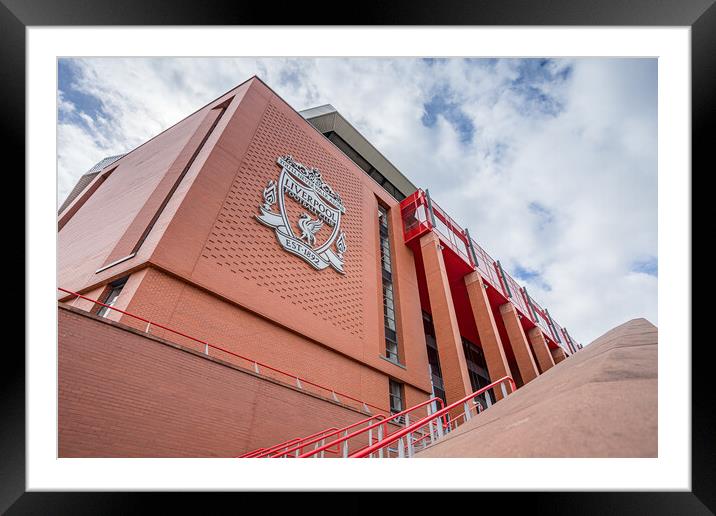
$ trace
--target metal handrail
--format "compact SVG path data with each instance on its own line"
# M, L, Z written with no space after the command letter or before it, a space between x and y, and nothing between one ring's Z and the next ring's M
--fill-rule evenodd
M259 448L257 449L246 453L240 456L235 457L237 458L250 458L254 457L267 449L263 448Z
M270 448L259 448L257 449L237 457L238 458L245 458L258 457L265 453L283 447L290 446L300 441L300 438L293 438L289 440L273 446Z
M385 425L392 420L397 418L424 406L430 405L434 402L439 404L444 407L444 403L441 398L434 397L419 404L392 415L384 420L366 427L361 430L346 435L332 442L300 455L299 458L306 458L314 455L333 445L347 441L367 431L372 431L372 429ZM447 420L444 416L444 409L440 409L435 413L440 412L444 422L443 426L447 424Z
M436 419L443 417L451 410L469 401L475 397L489 390L506 381L509 381L513 393L516 389L514 381L510 376L505 376L498 380L449 405L426 417L388 436L377 443L357 451L349 456L351 458L363 458L394 443L406 435L410 434L432 422Z
M467 413L468 412L464 411L453 418L452 416L448 424L449 430L453 430L453 425L456 430L458 423L459 419L467 420ZM485 410L481 405L477 405L477 410L478 414Z
M386 419L384 415L377 415L362 420L345 427L338 429L333 428L334 431L328 434L304 443L295 443L293 448L285 450L285 451L277 456L286 455L295 451L299 451L306 447L339 434L375 419L383 420ZM338 440L329 442L327 447L338 446L339 442Z
M205 346L205 354L208 354L208 348L215 349L241 359L254 365L255 367L260 366L264 368L284 375L297 381L297 382L313 386L341 397L381 411L390 414L390 410L380 407L356 398L336 390L310 381L288 372L276 368L244 356L221 347L191 336L174 329L147 319L132 313L125 311L72 291L59 287L58 290L79 298L86 300L115 311L148 324L165 330L188 339Z
M320 436L326 432L338 429L335 427L330 427L332 428L325 429L318 432L302 438L294 438L286 441L277 445L272 446L271 448L265 449L260 453L253 456L256 458L262 458L270 454L289 447L290 446L295 446L307 440ZM283 453L288 453L285 449Z

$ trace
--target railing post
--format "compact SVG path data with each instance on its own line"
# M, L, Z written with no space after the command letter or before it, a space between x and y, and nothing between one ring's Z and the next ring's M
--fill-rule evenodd
M302 389L302 386L299 378L297 376L296 378L296 382L297 388Z
M260 374L260 372L259 367L257 362L254 362L254 369L256 374Z
M407 444L406 449L408 457L412 457L413 453L413 436L412 431L406 435L406 442ZM410 425L410 421L409 414L404 415L405 424L406 428Z
M209 347L208 343L205 343L205 351L204 351L206 355L209 355Z
M499 274L508 299L512 298L512 294L508 283L503 269L499 260L495 262Z
M344 440L342 444L343 454L343 458L347 458L348 456L348 440ZM348 435L348 431L347 429L344 433L344 437L346 437Z
M539 324L539 319L535 309L532 302L531 298L528 293L526 287L522 287L522 290L528 307L531 312L531 315L535 323Z
M434 444L433 427L434 422L431 418L428 423L429 434L430 438L430 445ZM427 409L428 413L428 416L431 416L433 413L432 407L433 403L429 404ZM440 422L439 420L435 423L439 426Z
M147 322L147 325L145 329L145 333L149 333L150 331L151 322Z
M379 425L378 428L378 442L381 442L383 439L383 425ZM382 446L379 450L379 458L383 458L383 449Z
M465 421L467 421L471 419L470 406L470 401L468 401L463 404L464 406Z
M428 189L425 190L425 195L427 207L428 209L428 213L430 217L431 229L436 227L434 212L432 206L432 204Z
M398 457L400 458L404 458L405 456L404 449L404 445L403 438L401 437L398 442Z
M503 398L506 398L508 394L507 395L507 390L505 386L505 382L501 382L500 385Z
M474 267L478 267L479 265L476 253L470 236L469 231L466 227L464 231L466 237L468 241L468 248L470 252L470 256L473 261L473 265Z
M552 318L551 317L547 308L545 308L544 311L547 316L550 329L555 339L558 344L561 344L561 340L556 329L556 327Z
M520 294L521 294L526 306L528 310L528 314L532 321L536 323L537 321L533 308L530 302L526 293L526 288L522 287L520 287Z

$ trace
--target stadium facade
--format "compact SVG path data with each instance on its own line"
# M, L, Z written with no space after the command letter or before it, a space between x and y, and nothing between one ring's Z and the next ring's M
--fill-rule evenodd
M328 429L342 429L366 418L397 414L417 405L436 411L435 398L443 407L483 389L474 399L482 410L508 394L505 384L484 388L507 376L517 389L582 348L557 321L432 198L428 190L415 186L329 104L298 113L255 76L128 153L104 159L84 175L58 211L59 456L235 456ZM396 428L410 423L410 417L391 421ZM445 419L461 417L455 409Z

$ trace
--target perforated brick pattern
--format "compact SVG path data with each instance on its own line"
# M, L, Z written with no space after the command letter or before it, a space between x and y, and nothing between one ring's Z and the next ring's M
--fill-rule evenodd
M288 118L273 104L269 104L203 250L201 259L209 261L236 276L239 281L253 283L256 287L256 295L273 296L281 305L288 301L302 311L307 312L346 332L363 338L363 320L362 283L364 275L360 244L373 234L364 234L362 188L353 171L333 156L316 140L320 137L311 129L302 127ZM308 167L319 168L323 178L342 198L346 211L341 222L348 248L344 255L346 275L342 275L330 268L318 271L301 258L283 250L276 238L274 230L259 223L255 218L263 201L263 191L270 180L278 180L281 168L276 162L277 158L287 154ZM301 234L296 223L300 214L306 210L287 196L286 204L297 235ZM325 224L316 235L316 242L324 242L333 229Z

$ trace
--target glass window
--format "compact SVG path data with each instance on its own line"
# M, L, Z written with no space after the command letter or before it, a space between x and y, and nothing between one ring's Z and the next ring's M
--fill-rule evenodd
M388 224L388 213L385 207L379 205L378 210L378 217L380 238L381 270L384 311L384 322L386 346L385 357L394 362L399 362L397 332L394 295L392 279L392 267L390 246Z
M386 337L386 358L397 363L399 359L397 343L392 340L388 337Z
M400 412L404 410L403 395L403 386L402 384L391 379L389 382L389 387L390 407L391 413L396 413Z
M468 371L473 391L476 391L490 384L491 383L484 355L482 349L466 339L462 337L463 348L467 364ZM485 398L486 392L477 397L481 401L483 408L487 407Z
M427 351L429 366L429 371L431 379L433 396L442 399L447 405L446 395L444 389L444 384L441 371L439 357L435 335L434 328L430 314L423 312L423 321L427 347Z
M377 182L381 185L383 185L385 178L375 169L371 169L369 175Z
M367 173L370 171L371 167L369 163L344 140L334 132L330 132L327 136L342 152Z
M391 196L395 198L396 196L396 190L394 186L389 181L385 180L382 186Z
M106 305L113 306L117 299L123 287L126 282L126 278L112 284L110 289L108 293L103 302ZM112 310L105 306L101 306L96 314L102 317L107 317Z

